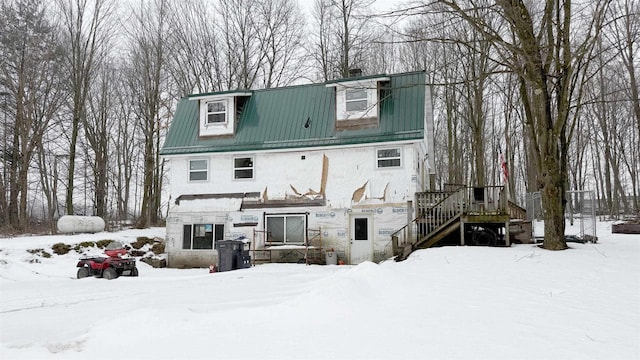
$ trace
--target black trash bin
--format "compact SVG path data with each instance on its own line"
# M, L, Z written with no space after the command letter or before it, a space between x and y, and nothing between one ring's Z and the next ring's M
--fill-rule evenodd
M249 244L241 240L220 240L216 242L218 254L218 271L227 271L245 268L249 268L251 265L251 258L249 252Z

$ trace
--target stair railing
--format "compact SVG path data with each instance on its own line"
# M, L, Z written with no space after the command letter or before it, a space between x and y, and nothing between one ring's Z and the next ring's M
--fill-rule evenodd
M452 219L464 211L464 201L466 197L466 188L459 188L453 192L428 192L416 193L416 199L418 216L409 223L392 234L391 235L394 255L400 255L409 244L412 248L417 243L448 223Z
M439 231L443 226L447 225L454 218L459 215L464 211L466 195L466 188L460 188L436 204L424 210L422 217L418 221L418 239L428 237L435 232Z

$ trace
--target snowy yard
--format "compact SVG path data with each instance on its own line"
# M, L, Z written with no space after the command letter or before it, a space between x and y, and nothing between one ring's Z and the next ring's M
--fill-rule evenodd
M599 223L597 244L570 244L571 249L559 252L544 251L533 245L516 245L509 248L447 247L419 251L403 262L365 263L358 266L309 266L294 264L269 264L230 272L209 274L207 269L155 269L139 261L139 278L123 277L110 281L97 278L75 280L78 253L43 258L25 251L31 249L46 248L59 241L70 243L108 238L131 241L137 236L163 236L164 229L132 230L111 234L27 237L0 239L0 359L564 359L640 359L640 236L611 234L610 223Z

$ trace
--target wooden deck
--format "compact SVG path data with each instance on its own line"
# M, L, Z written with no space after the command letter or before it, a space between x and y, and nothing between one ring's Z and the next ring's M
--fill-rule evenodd
M453 237L458 234L456 244L467 245L510 246L510 240L509 231L512 219L524 220L526 216L526 210L507 200L504 186L469 187L465 186L458 186L441 191L416 193L416 211L417 217L410 223L392 234L392 246L397 260L403 260L412 252L417 249L426 248L442 243L445 238L450 244Z

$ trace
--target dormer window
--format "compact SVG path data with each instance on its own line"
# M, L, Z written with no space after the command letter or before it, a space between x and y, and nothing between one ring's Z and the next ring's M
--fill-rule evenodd
M368 128L373 128L378 126L379 117L378 113L380 100L378 96L380 82L389 81L389 77L376 77L337 81L326 85L328 87L335 87L336 125L336 130L340 131L345 130L354 130Z
M207 118L206 120L207 124L222 124L227 122L227 107L225 101L217 101L213 102L206 102L207 112Z
M188 96L190 101L198 101L199 107L199 126L198 128L200 137L231 136L235 135L237 117L241 108L251 94L250 92L222 92L220 93L198 94Z
M366 111L368 105L367 96L367 89L346 89L346 112L362 111Z

